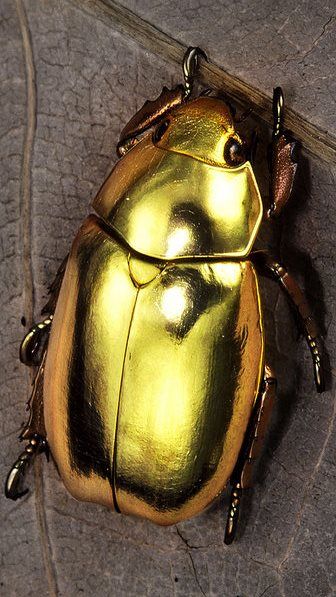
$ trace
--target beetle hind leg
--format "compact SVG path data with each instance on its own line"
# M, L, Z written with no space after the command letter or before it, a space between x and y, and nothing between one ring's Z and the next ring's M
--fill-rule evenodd
M312 358L314 370L314 375L317 392L321 393L325 391L325 375L323 365L323 344L320 337L317 324L304 294L294 278L287 270L285 266L263 251L257 251L251 254L251 258L262 275L265 275L278 282L286 294L292 304L296 309L302 329L304 333Z
M263 446L263 442L270 418L274 401L276 388L276 380L272 374L270 368L266 365L264 378L261 385L250 420L241 451L237 463L230 480L232 488L224 541L228 545L232 543L235 537L239 517L240 505L243 489L251 487L252 481L252 474L254 461L259 457Z

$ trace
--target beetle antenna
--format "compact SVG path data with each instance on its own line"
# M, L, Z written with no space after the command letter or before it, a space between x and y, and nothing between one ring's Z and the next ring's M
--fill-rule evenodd
M234 118L234 122L237 124L239 124L243 122L250 116L252 112L252 108L247 108L246 110L241 113L239 117Z
M254 163L258 145L258 129L254 129L248 146L248 150L247 155L248 159L253 166L253 162Z

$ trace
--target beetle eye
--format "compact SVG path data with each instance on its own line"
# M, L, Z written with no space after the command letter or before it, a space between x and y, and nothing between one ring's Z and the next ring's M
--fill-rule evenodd
M246 161L246 158L244 152L243 144L236 139L232 137L227 141L224 150L224 158L227 164L232 167L240 165Z
M169 125L169 120L165 120L157 126L153 134L153 141L154 143L158 143L161 140Z

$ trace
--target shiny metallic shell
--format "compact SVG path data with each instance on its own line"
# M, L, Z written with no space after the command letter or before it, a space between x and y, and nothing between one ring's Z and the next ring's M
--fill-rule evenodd
M108 231L96 216L90 216L82 226L73 244L55 313L46 361L44 386L45 418L48 442L65 485L76 498L101 503L125 513L139 515L161 524L172 524L196 514L210 504L224 487L235 465L260 382L264 364L263 334L257 278L251 262L210 260L160 261L153 262L135 254Z

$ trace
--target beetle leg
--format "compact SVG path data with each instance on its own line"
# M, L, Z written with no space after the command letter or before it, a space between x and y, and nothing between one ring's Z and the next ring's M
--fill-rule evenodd
M20 348L20 358L22 362L30 366L39 365L33 384L33 389L28 404L30 413L29 420L20 435L20 440L28 440L25 450L21 453L8 474L5 485L5 497L15 500L25 495L28 490L21 487L27 470L37 455L42 452L49 454L44 423L43 408L43 381L45 360L47 351L48 338L57 301L65 270L67 257L62 263L49 290L49 299L41 313L52 313L42 322L34 325L25 337Z
M272 143L270 149L270 190L271 204L268 213L268 217L273 218L279 215L290 197L297 167L293 154L296 143L291 137L289 132L283 129L284 97L281 88L277 87L274 91L273 96L273 110L274 122L272 139Z
M279 283L281 287L286 293L293 305L295 306L299 316L312 357L314 369L314 375L317 392L322 393L325 389L325 383L322 359L322 351L317 324L313 316L305 296L292 275L288 272L284 266L262 251L253 254L252 257L254 262L261 267L260 272L269 275Z
M138 136L166 117L173 109L179 106L189 99L192 93L195 78L199 68L199 62L201 58L207 61L207 57L204 51L197 47L189 47L186 51L183 60L182 66L185 84L177 86L170 90L164 87L160 95L154 100L147 100L137 113L135 114L122 130L117 147L117 153L118 157L122 157L128 151L139 141Z
M199 66L199 58L202 57L206 61L208 60L206 54L201 48L197 47L189 47L186 51L184 56L182 65L185 82L185 96L187 99L191 95L194 83L194 80L198 70Z
M12 467L9 473L8 473L5 485L5 497L11 499L16 500L24 496L28 492L28 488L23 489L22 484L27 470L34 460L36 455L44 451L47 452L48 449L46 439L40 436L36 435L31 438L31 439Z
M20 361L28 366L37 366L40 364L43 357L44 350L47 344L48 336L50 332L53 316L55 309L67 261L67 255L59 267L59 268L52 284L49 289L49 298L47 303L42 310L42 314L48 314L48 316L42 321L32 326L22 341L20 348Z
M34 324L24 338L20 346L20 358L21 362L28 366L40 365L41 357L41 348L43 352L43 346L45 342L51 326L53 315L50 315L41 322Z
M58 298L66 267L68 259L68 255L67 254L61 263L58 269L55 277L52 283L49 288L48 296L48 301L41 311L42 314L50 314L55 312L55 310Z
M252 483L252 474L254 461L259 457L263 446L263 442L270 418L275 397L276 385L276 381L269 367L265 366L265 375L255 403L243 444L237 463L230 480L232 488L224 541L227 545L231 544L235 536L239 517L240 505L243 489L251 487Z
M29 420L20 435L20 440L28 440L25 450L21 453L8 474L5 485L5 496L10 499L16 500L24 496L29 491L26 489L22 490L22 483L27 471L38 453L45 452L48 459L48 445L46 440L46 436L43 413L43 379L46 350L44 348L44 353L34 381L32 393L28 404L30 413Z

